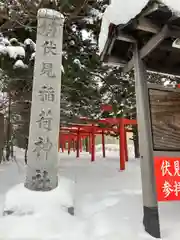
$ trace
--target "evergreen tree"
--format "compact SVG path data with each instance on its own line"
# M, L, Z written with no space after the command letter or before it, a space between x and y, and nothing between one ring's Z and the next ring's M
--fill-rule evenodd
M62 82L62 90L61 119L62 123L69 121L76 121L73 118L81 116L93 117L100 112L100 94L98 90L98 85L92 71L99 64L97 52L97 43L94 39L94 36L84 37L89 34L93 24L89 24L89 19L99 20L92 12L93 7L92 3L81 6L80 1L75 4L67 3L61 1L61 5L62 11L66 17L64 32L63 57L64 72ZM18 146L22 146L22 143L25 143L24 139L28 139L28 130L31 98L33 70L35 53L36 21L37 7L36 12L32 5L34 1L31 1L21 4L17 1L5 2L4 7L1 11L5 13L1 29L4 30L0 40L0 66L3 70L2 75L2 90L12 94L12 112L14 129L14 134ZM11 16L11 23L9 23L9 16ZM9 31L9 24L11 24L11 27ZM39 7L43 7L42 3ZM28 6L24 7L26 3ZM88 29L86 23L88 23ZM89 13L89 18L87 16Z

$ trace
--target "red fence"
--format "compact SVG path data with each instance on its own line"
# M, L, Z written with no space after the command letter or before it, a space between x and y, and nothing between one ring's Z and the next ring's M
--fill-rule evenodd
M95 139L96 135L101 135L102 139L102 153L104 158L106 157L105 148L105 134L115 133L119 135L119 146L120 152L119 150L120 162L120 170L125 170L125 162L128 161L128 155L127 136L127 132L131 132L132 130L127 128L127 125L136 125L138 121L122 118L110 118L102 119L95 121L89 120L85 118L81 118L81 120L84 120L88 123L84 124L72 124L66 127L61 127L60 131L59 140L59 150L61 147L62 153L67 148L69 155L71 151L76 151L77 158L81 157L80 156L80 152L82 152L82 146L84 141L86 146L86 151L91 154L91 162L95 161ZM106 124L106 127L101 127L97 125L101 123Z

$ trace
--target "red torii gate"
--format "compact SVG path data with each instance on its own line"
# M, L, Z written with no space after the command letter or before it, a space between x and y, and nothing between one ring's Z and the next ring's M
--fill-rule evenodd
M128 161L128 156L127 139L126 134L127 132L131 132L132 130L127 129L127 125L137 125L137 121L135 120L123 118L108 118L96 120L92 120L85 118L81 118L79 119L88 122L92 124L71 124L71 126L67 127L61 127L60 129L59 146L61 145L62 151L64 151L65 146L68 141L68 153L70 153L71 147L72 142L74 152L76 147L76 155L78 159L80 155L80 151L82 151L82 140L86 138L88 142L88 148L86 145L86 150L90 152L91 154L91 162L95 161L95 136L99 133L102 137L102 147L103 157L105 157L105 134L114 133L119 133L119 139L120 153L119 151L120 159L120 170L125 170L125 162ZM111 125L107 127L103 128L95 125L99 123L103 123L109 125Z

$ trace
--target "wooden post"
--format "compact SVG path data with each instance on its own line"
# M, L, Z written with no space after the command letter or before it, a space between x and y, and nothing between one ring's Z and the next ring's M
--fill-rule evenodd
M75 138L73 138L72 143L73 147L72 145L73 149L74 153L76 151L75 144Z
M48 191L57 187L58 183L58 162L59 158L57 148L58 150L58 144L60 116L60 104L61 82L61 76L63 32L64 17L57 11L50 9L39 9L37 19L38 24L37 29L36 54L35 60L32 99L31 113L29 137L28 150L28 161L26 178L25 187L31 190L40 191Z
M107 157L106 156L105 151L105 137L103 129L102 131L102 148L103 158Z
M61 146L63 154L64 152L64 139L61 140Z
M58 145L58 152L60 149L60 132L59 132Z
M126 163L128 160L128 145L127 138L127 134L125 126L124 127L124 134L125 148L124 150L125 158Z
M82 143L83 139L80 135L80 152L82 152Z
M6 124L6 160L9 161L10 159L10 148L11 142L10 144L11 136L12 129L11 122L11 105L12 99L10 91L8 94L9 99L8 100L8 112Z
M95 132L94 125L92 125L92 143L91 150L92 148L91 153L91 160L92 162L95 161Z
M125 137L124 131L124 127L123 118L120 119L119 128L119 139L120 155L120 170L125 170L125 156L124 152L125 148L125 142L124 135Z
M5 138L5 136L4 131L5 133L4 128L4 116L1 112L0 115L0 127L1 131L0 142L0 164L3 159L3 153Z
M89 143L88 139L90 138L86 137L85 140L86 153L87 152L89 152Z
M70 135L68 138L68 154L70 154L71 149L72 139Z
M77 153L76 156L78 159L80 155L80 130L78 127L77 136L76 149Z
M90 133L89 135L89 152L91 155L92 151L92 137Z
M155 177L154 172L153 153L152 138L150 116L148 94L146 71L144 63L140 56L140 54L137 45L134 52L135 76L135 81L136 99L138 127L139 133L140 152L141 158L140 156L141 168L142 188L143 206L144 214L143 223L146 231L152 236L156 238L160 238L160 232L159 217L157 200L156 191Z

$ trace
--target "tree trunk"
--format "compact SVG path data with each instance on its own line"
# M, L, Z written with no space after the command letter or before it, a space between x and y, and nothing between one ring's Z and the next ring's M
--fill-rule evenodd
M2 114L0 114L0 127L1 131L0 142L0 164L3 160L3 156L4 142L4 115Z
M85 147L87 153L89 150L89 144L87 136L85 139Z
M133 132L133 136L134 150L135 158L139 158L140 156L139 144L138 133L137 127L135 127Z
M10 155L13 160L14 154L14 150L13 141L11 141L10 148Z
M28 146L26 146L25 151L24 159L25 161L26 166L27 164L27 158Z
M10 147L11 131L11 96L9 92L8 110L7 125L6 140L6 160L9 161L11 151Z

